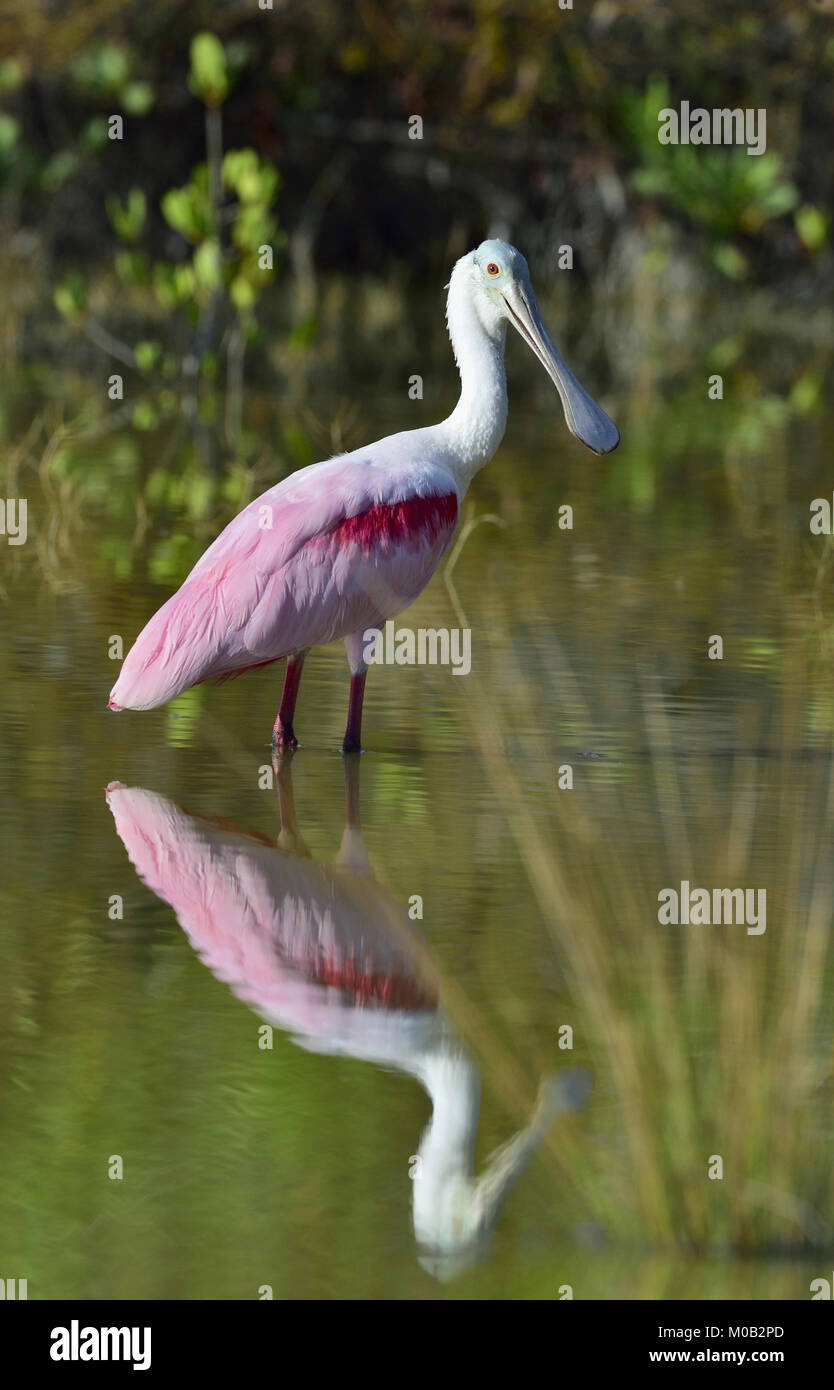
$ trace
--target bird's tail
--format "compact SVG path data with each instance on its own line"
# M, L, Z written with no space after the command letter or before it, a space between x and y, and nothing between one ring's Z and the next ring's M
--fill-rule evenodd
M225 621L213 586L198 581L184 584L151 618L127 654L109 698L109 709L148 710L164 704L194 684L247 664L245 651L237 652L236 634Z

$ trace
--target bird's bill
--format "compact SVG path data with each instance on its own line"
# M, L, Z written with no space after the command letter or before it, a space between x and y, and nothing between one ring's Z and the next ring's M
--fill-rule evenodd
M544 324L529 286L511 284L503 293L510 321L530 347L547 371L557 388L563 407L566 422L571 433L591 450L600 455L612 452L619 443L619 432L611 419L592 398L570 370L553 342Z

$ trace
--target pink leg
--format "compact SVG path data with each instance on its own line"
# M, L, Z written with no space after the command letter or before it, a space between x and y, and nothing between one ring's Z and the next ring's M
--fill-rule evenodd
M348 716L346 729L342 747L342 753L350 753L361 752L361 726L363 699L367 671L351 675Z
M293 719L305 654L304 651L288 658L280 706L274 726L272 741L277 748L294 749L299 745L293 730Z

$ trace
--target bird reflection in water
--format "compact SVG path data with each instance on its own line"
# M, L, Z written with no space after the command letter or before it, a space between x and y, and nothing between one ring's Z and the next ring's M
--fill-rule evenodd
M359 822L359 760L345 759L345 825L339 852L330 866L312 860L296 824L290 755L275 758L280 818L279 841L242 831L226 822L190 815L161 794L113 783L105 791L118 833L139 876L154 893L172 906L194 949L213 974L268 1023L290 1033L294 1042L309 1051L354 1057L404 1071L418 1079L431 1099L432 1115L418 1146L412 1184L413 1225L423 1267L438 1279L449 1279L486 1254L492 1232L509 1189L557 1114L580 1108L590 1085L587 1073L572 1068L542 1084L529 1123L489 1158L480 1177L474 1177L474 1146L480 1103L480 1071L444 1017L430 955L404 905L373 878Z

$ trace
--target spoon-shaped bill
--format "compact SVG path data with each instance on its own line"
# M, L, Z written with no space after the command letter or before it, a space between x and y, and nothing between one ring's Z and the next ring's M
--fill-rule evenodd
M503 296L508 310L510 321L530 347L555 383L561 399L567 425L571 433L594 452L601 455L613 451L619 443L619 432L611 419L592 398L570 370L550 337L539 312L531 290L515 284L508 287Z

